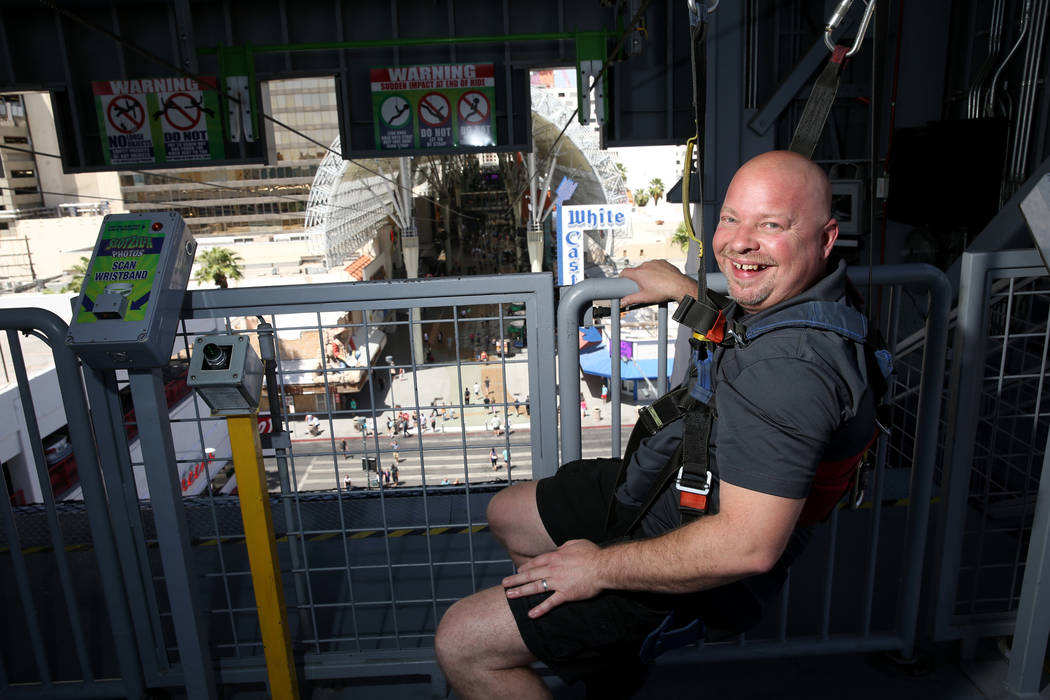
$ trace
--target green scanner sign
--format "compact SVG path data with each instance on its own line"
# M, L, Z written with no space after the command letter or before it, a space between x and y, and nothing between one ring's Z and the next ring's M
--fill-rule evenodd
M104 226L93 261L85 280L83 301L76 320L80 323L92 323L98 320L94 311L95 305L104 297L119 296L127 299L126 311L122 316L122 320L140 322L145 318L164 240L164 235L151 229L151 220L109 220Z

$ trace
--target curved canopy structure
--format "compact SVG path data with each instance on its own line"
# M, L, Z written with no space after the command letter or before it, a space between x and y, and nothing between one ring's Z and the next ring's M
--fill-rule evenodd
M306 231L312 253L324 256L326 266L333 267L354 254L374 236L375 225L393 213L393 190L389 181L397 176L395 171L384 177L340 157L340 139L336 137L316 173L306 211ZM554 172L550 182L556 185L564 175L576 182L578 187L572 201L591 204L619 204L628 202L627 192L614 160L607 152L601 150L598 129L580 125L573 113L574 102L557 96L548 89L532 86L533 146L541 165L553 161Z
M598 127L580 125L574 113L575 100L567 100L548 88L533 86L531 92L533 120L533 146L539 162L546 162L553 148L557 149L552 186L556 186L563 174L579 184L572 201L587 204L622 204L628 202L627 192L620 173L608 151L601 150ZM567 122L568 124L560 141L558 137Z

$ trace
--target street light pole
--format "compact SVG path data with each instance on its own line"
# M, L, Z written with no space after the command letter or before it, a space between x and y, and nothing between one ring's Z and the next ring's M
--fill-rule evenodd
M396 404L394 389L395 378L394 367L394 360L392 356L389 355L385 356L385 360L390 366L390 386L391 408L397 405Z

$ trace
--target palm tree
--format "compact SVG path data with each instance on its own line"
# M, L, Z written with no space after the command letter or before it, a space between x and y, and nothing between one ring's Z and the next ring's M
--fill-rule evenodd
M627 177L627 169L625 165L621 162L615 162L615 167L620 175L622 180L626 187Z
M679 223L678 227L672 237L672 243L677 244L683 252L687 250L690 240L686 224L684 221Z
M653 178L649 184L649 193L652 197L655 203L658 204L660 199L663 195L665 190L664 184L660 178Z
M85 279L87 273L87 269L90 262L87 257L81 255L80 261L71 268L72 279L60 290L62 293L73 292L78 292L82 289Z
M236 252L226 248L211 248L199 254L198 258L201 265L194 277L195 281L204 284L211 280L219 287L224 289L228 287L228 279L238 280L243 278L241 267L242 260Z
M645 207L649 200L649 196L648 192L644 190L640 190L634 194L635 204L641 207Z

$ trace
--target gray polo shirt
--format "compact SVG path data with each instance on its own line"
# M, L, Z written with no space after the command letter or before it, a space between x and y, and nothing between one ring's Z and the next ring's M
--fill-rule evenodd
M871 437L875 403L869 388L863 348L834 332L807 328L783 328L763 335L745 347L717 348L714 353L712 374L717 418L711 436L711 459L716 461L721 481L751 490L789 498L806 498L821 459L833 459L861 452ZM682 420L642 442L627 469L627 479L616 495L626 505L640 505L655 478L682 441ZM802 294L750 317L742 315L734 302L727 311L727 318L754 322L795 305L812 301L846 302L846 264L841 264ZM665 489L642 520L642 533L652 536L679 526L678 494L673 485Z

